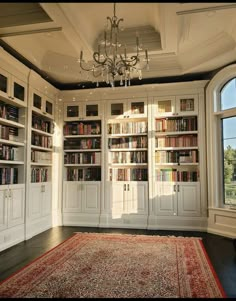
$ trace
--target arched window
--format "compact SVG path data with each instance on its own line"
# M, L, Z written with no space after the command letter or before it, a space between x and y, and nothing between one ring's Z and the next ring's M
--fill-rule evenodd
M223 204L228 205L236 205L236 117L234 109L236 108L236 78L233 78L225 84L220 93L220 102L221 114L219 115L221 124L221 143L223 158L223 176L222 174L223 182Z
M236 65L230 65L219 72L210 82L206 90L206 111L207 133L207 139L208 191L208 197L209 207L214 208L236 208Z

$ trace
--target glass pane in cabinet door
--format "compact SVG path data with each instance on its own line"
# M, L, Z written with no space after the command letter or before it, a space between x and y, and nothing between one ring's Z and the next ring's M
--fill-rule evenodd
M0 90L4 92L5 93L7 93L7 77L3 76L5 75L0 74Z
M47 113L51 115L52 115L53 109L53 104L51 102L47 101L46 102L46 113Z
M194 98L181 98L180 101L180 111L183 112L194 111Z
M67 117L79 117L79 107L77 106L67 106Z
M33 96L33 106L36 108L41 109L42 99L40 96L34 93Z
M98 116L98 105L86 105L86 116Z
M25 88L17 83L15 81L14 83L14 97L20 100L24 101L25 97Z
M160 100L162 101L158 101L157 112L158 113L171 113L172 111L172 100Z
M124 113L123 104L124 103L118 103L116 104L111 104L111 115L122 115Z
M144 112L144 102L131 102L131 114L143 114Z

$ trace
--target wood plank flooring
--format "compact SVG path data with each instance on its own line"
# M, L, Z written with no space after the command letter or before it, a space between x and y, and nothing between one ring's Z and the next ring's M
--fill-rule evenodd
M68 238L75 232L121 233L154 235L164 235L187 236L201 237L206 250L213 266L226 293L228 298L236 298L236 253L233 244L233 240L231 239L216 235L200 232L181 231L147 230L123 229L92 228L82 227L76 227L60 226L48 230L26 241L20 243L4 251L0 252L0 280L3 280L32 261Z

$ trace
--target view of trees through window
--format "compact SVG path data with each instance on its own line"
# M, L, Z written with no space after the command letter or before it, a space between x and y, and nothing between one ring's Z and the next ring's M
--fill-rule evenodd
M227 205L236 205L236 116L222 118L222 139L224 158L224 178L223 176L224 182L224 203ZM236 108L236 79L234 78L225 85L221 92L221 110L225 110L233 108Z

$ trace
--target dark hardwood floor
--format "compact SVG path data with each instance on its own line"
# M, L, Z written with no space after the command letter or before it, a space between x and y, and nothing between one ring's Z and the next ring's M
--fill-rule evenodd
M236 298L236 252L233 245L233 240L228 238L216 235L200 232L181 231L147 230L121 229L94 228L80 227L73 227L64 226L60 227L56 227L46 231L26 241L20 243L4 251L0 252L0 281L5 279L32 261L68 238L75 232L92 232L115 233L145 234L150 235L164 235L187 236L201 237L206 250L213 266L224 289L228 298Z

